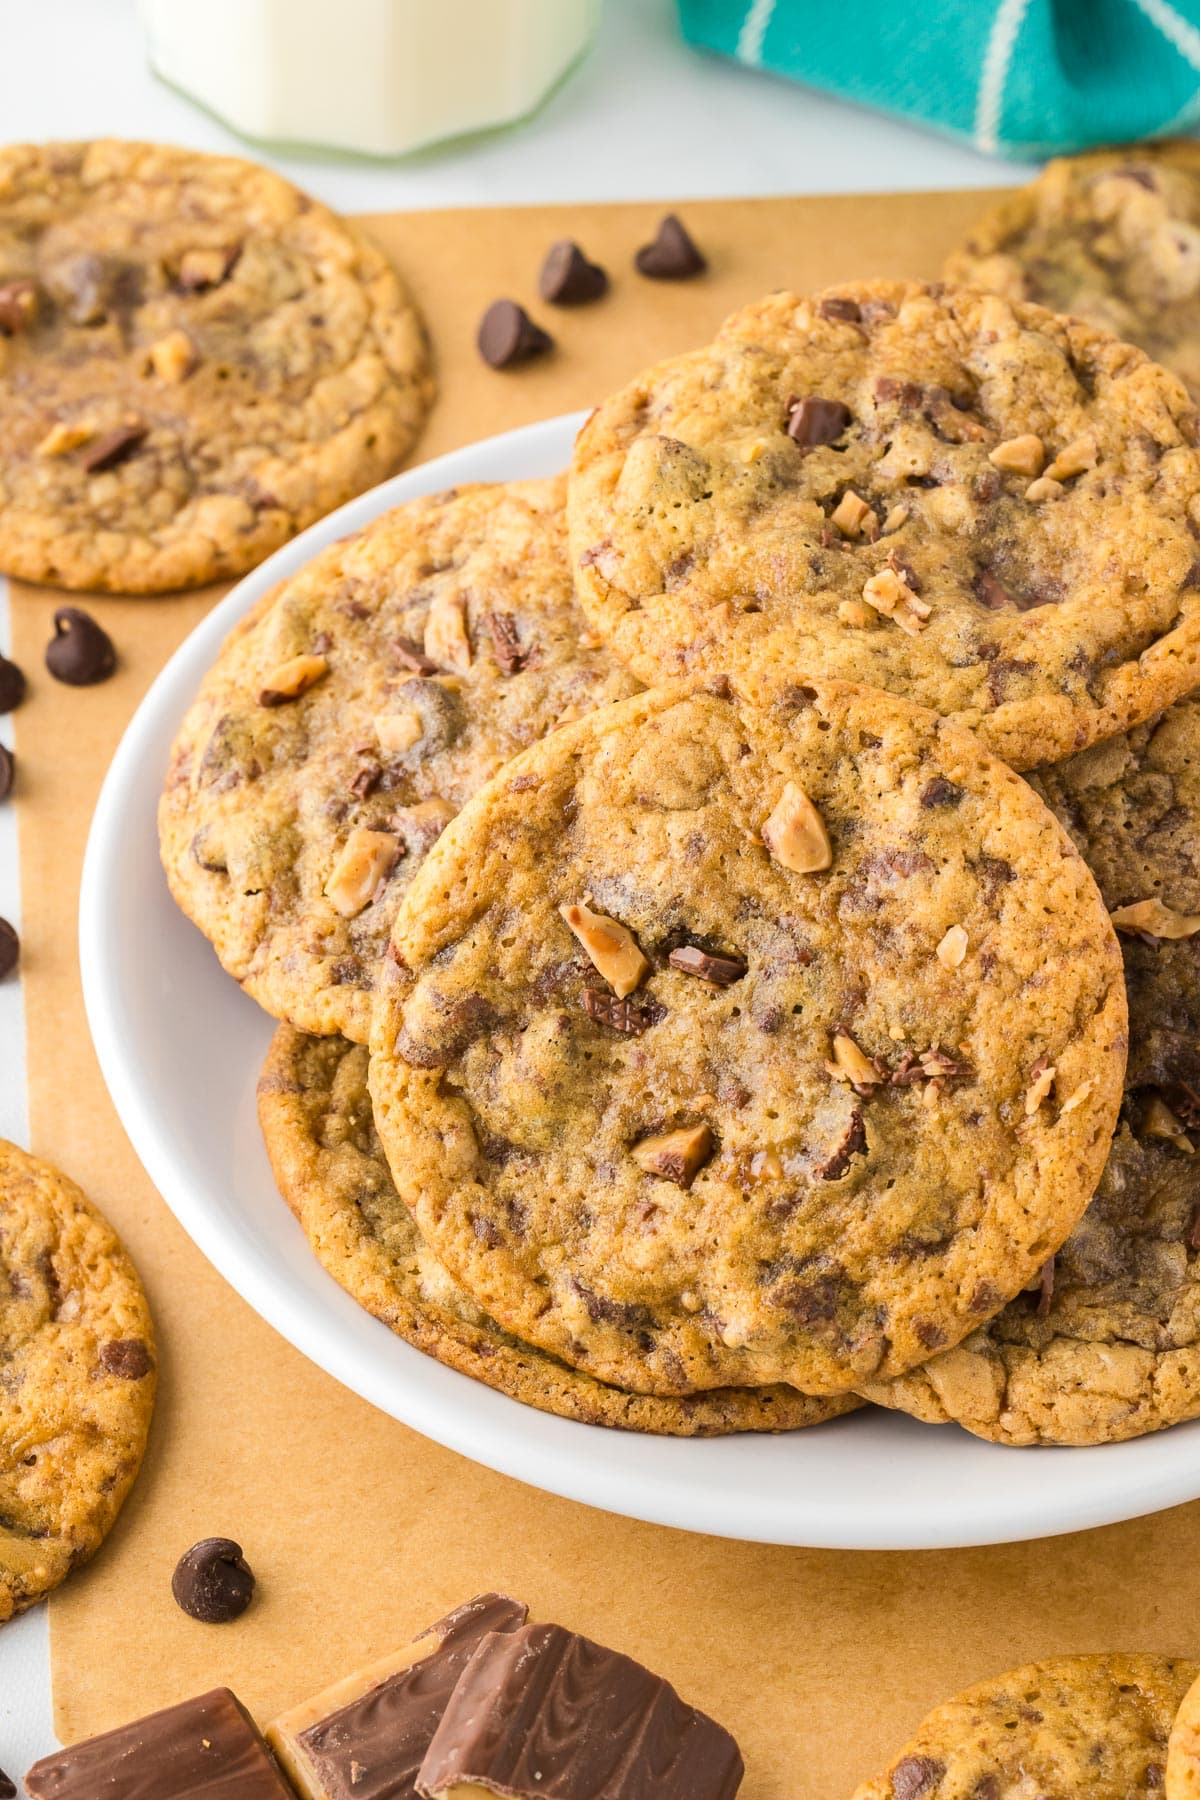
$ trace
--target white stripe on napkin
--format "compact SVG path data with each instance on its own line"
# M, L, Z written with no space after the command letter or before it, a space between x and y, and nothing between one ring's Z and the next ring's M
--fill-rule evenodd
M753 66L761 66L764 38L776 5L776 0L752 0L741 29L735 53L739 59Z
M977 97L974 136L976 147L985 153L995 154L999 147L999 131L1004 90L1017 37L1030 0L1001 0L986 49Z

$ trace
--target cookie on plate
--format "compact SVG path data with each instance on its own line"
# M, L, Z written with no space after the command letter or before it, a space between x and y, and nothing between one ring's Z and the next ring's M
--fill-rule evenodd
M1165 1800L1200 1800L1200 1675L1181 1701L1170 1735L1166 1765Z
M1120 1123L1096 1195L1083 1218L1033 1288L956 1347L892 1384L871 1385L870 1396L932 1422L956 1421L983 1437L1010 1444L1093 1444L1130 1438L1200 1415L1200 1161L1200 882L1195 850L1200 827L1200 701L1189 697L1160 718L1039 774L1033 781L1071 836L1094 874L1121 933L1129 1005L1130 1045Z
M38 1601L98 1549L116 1517L142 1462L157 1381L152 1325L139 1278L115 1234L76 1186L52 1166L0 1140L0 1526L0 1622Z
M276 1181L322 1265L357 1301L403 1339L444 1364L526 1404L560 1416L647 1433L682 1436L710 1436L743 1431L783 1431L813 1424L853 1409L851 1399L814 1399L785 1386L714 1390L688 1397L664 1398L621 1392L510 1336L483 1313L430 1252L394 1187L374 1126L367 1084L368 1051L339 1037L314 1038L283 1025L276 1034L258 1084L259 1116Z
M0 571L32 581L134 594L181 588L244 572L309 523L394 471L413 444L433 396L423 323L389 261L359 230L258 164L178 148L106 141L18 146L0 150Z
M983 1681L931 1712L885 1773L857 1788L852 1800L1024 1800L1035 1795L1057 1800L1086 1795L1089 1800L1155 1800L1162 1794L1168 1739L1177 1707L1200 1670L1190 1662L1153 1655L1098 1654L1054 1658Z
M468 487L408 503L378 518L358 535L331 546L269 594L229 638L185 719L174 749L159 815L162 857L175 899L212 942L222 963L266 1010L302 1029L366 1040L373 982L400 895L432 841L465 800L509 757L569 718L638 687L594 638L573 600L566 556L562 478L547 481Z
M1200 145L1183 139L1104 150L1051 161L1034 181L987 212L946 265L946 279L995 291L1012 300L1030 300L1080 318L1144 349L1153 358L1179 374L1194 396L1200 397Z
M1119 949L1091 878L1060 827L1019 777L937 716L874 690L814 682L748 702L729 686L656 689L571 725L503 769L445 833L407 891L377 1001L370 1080L378 1128L398 1188L433 1251L487 1311L520 1337L624 1389L662 1393L783 1381L827 1395L909 1367L957 1341L1022 1287L1078 1219L1101 1171L1119 1099L1126 1023Z
M578 437L570 483L571 542L581 601L616 651L643 680L759 668L855 680L892 690L975 728L987 746L1017 768L1059 759L1158 711L1200 681L1200 506L1196 416L1182 383L1132 349L1082 323L968 290L883 282L846 286L809 299L778 293L731 316L712 345L653 367L599 407Z

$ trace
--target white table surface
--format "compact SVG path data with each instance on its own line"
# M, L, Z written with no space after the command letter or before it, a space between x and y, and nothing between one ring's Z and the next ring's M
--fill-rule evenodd
M599 38L584 63L533 120L510 131L394 163L252 151L331 204L348 211L553 201L994 186L1024 178L1029 171L772 78L690 52L677 36L671 0L607 0ZM224 126L157 81L145 66L133 0L0 0L5 29L0 71L0 136L9 141L114 135L172 141L209 149L246 149ZM0 1630L0 1766L16 1779L34 1758L52 1748L46 1610L43 1606ZM27 1130L21 983L0 983L0 1134L25 1143ZM12 807L0 805L0 914L19 926L16 833ZM0 648L7 645L7 601L0 578ZM0 741L11 742L11 721L0 719Z

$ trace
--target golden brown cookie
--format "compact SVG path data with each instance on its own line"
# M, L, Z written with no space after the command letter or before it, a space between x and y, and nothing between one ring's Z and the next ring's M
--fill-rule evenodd
M1200 681L1200 456L1193 405L1178 379L1092 327L971 290L883 282L851 285L809 299L778 293L731 316L712 345L653 367L599 407L578 437L570 480L570 538L582 603L615 650L644 681L757 669L850 679L886 688L976 728L987 747L1018 768L1060 758L1160 710Z
M134 594L186 587L246 571L303 527L394 471L415 441L433 394L423 324L392 266L363 234L267 169L242 160L171 147L106 140L88 143L29 145L0 149L0 570L32 581Z
M562 478L466 488L407 503L325 551L270 593L231 635L184 721L174 749L159 815L162 857L175 899L213 943L224 965L269 1012L306 1030L366 1040L372 986L399 899L425 852L460 806L503 762L561 722L638 687L592 635L573 600L566 558Z
M1059 1657L981 1682L929 1714L887 1772L857 1788L852 1800L1161 1800L1168 1743L1175 1711L1198 1672L1196 1664L1159 1656L1110 1654Z
M362 1305L406 1341L450 1367L533 1407L564 1417L646 1433L680 1436L712 1436L744 1431L785 1431L817 1423L855 1408L850 1398L815 1399L786 1386L719 1389L687 1397L662 1398L622 1392L510 1336L483 1313L430 1252L394 1187L375 1129L367 1086L368 1052L340 1038L312 1038L285 1026L276 1033L259 1081L259 1116L276 1180L322 1265Z
M1182 1698L1170 1735L1166 1765L1165 1800L1200 1800L1200 1676Z
M869 1387L870 1397L938 1424L952 1419L985 1438L1011 1444L1093 1444L1130 1438L1200 1415L1200 1014L1200 871L1195 858L1200 829L1200 701L1189 697L1160 718L1037 775L1034 781L1091 868L1120 929L1130 1013L1130 1046L1121 1119L1097 1193L1083 1218L1034 1286L961 1344L894 1383Z
M1022 780L937 716L872 689L816 683L773 691L760 710L731 689L664 688L598 712L525 752L473 799L430 854L404 899L373 1025L370 1081L378 1128L398 1188L433 1251L488 1312L525 1340L628 1390L665 1393L785 1380L818 1394L905 1370L958 1340L1023 1286L1080 1217L1102 1168L1120 1095L1127 1021L1118 947L1093 882L1062 830Z
M52 1166L0 1140L0 1496L0 1622L43 1597L97 1550L116 1518L140 1466L152 1412L156 1379L153 1328L139 1278L115 1234L76 1186Z
M946 280L987 288L1012 300L1029 300L1080 318L1144 349L1152 358L1179 374L1194 396L1200 396L1200 145L1189 138L1102 150L1050 161L1035 180L988 211L946 263Z

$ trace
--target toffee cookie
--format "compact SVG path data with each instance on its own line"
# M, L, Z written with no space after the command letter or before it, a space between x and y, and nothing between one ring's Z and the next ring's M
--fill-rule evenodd
M156 1377L152 1324L140 1282L116 1235L75 1185L51 1166L0 1140L0 1511L0 1622L38 1601L98 1549L116 1517L140 1466L152 1411Z
M399 1336L442 1363L538 1409L585 1422L665 1435L710 1436L742 1431L784 1431L816 1423L853 1409L853 1401L812 1399L786 1386L715 1390L688 1397L658 1397L621 1392L512 1337L485 1315L430 1252L395 1188L375 1130L367 1084L368 1052L340 1038L312 1038L285 1026L276 1033L259 1081L259 1116L276 1181L323 1267L363 1306Z
M1200 876L1194 851L1200 826L1200 701L1188 698L1160 718L1039 774L1034 781L1094 873L1120 933L1129 1001L1130 1047L1121 1119L1099 1187L1084 1217L1033 1287L959 1345L892 1384L869 1385L870 1397L932 1422L956 1421L982 1437L1010 1444L1091 1444L1131 1438L1200 1414L1200 1158Z
M213 943L224 965L269 1012L305 1029L366 1040L370 992L400 895L433 840L467 797L512 755L566 720L638 687L589 631L573 600L566 556L562 478L521 484L468 487L409 503L378 518L360 534L330 547L265 598L229 638L186 718L174 748L159 816L162 857L175 899Z
M571 543L581 601L616 652L644 680L781 667L797 678L832 675L890 689L977 729L986 746L1017 768L1058 759L1156 712L1200 681L1200 463L1192 404L1179 381L1132 349L1079 322L968 290L876 282L830 291L811 299L778 293L731 316L711 346L654 367L599 407L578 437L570 483Z
M930 1713L887 1772L859 1787L852 1800L1022 1800L1035 1794L1049 1800L1161 1800L1168 1741L1175 1712L1199 1670L1193 1663L1151 1655L1107 1655L1062 1656L981 1682Z
M1200 1800L1200 1674L1182 1699L1171 1730L1166 1765L1165 1800Z
M260 165L183 149L106 140L0 149L0 570L32 581L133 594L181 588L244 572L303 527L395 470L415 440L433 395L424 327L391 264L353 227Z
M907 1368L960 1339L1027 1282L1080 1216L1102 1168L1120 1094L1126 1022L1119 950L1091 878L1061 829L1021 779L935 715L873 690L831 683L781 690L757 710L729 687L657 689L572 725L504 769L446 831L407 892L377 1002L370 1081L380 1135L400 1193L433 1251L486 1310L519 1336L618 1386L665 1394L785 1380L810 1393L835 1393Z
M1110 149L1049 162L1037 179L988 212L946 264L946 279L988 289L1012 300L1029 300L1080 318L1136 345L1180 375L1194 396L1200 397L1200 146L1188 139Z

